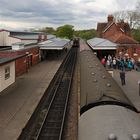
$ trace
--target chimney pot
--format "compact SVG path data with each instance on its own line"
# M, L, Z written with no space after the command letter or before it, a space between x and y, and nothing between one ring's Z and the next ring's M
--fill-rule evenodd
M114 18L113 15L108 15L108 22L113 22Z

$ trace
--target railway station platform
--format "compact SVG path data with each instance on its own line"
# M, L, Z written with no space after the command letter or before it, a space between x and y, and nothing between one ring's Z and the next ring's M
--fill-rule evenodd
M140 72L138 72L134 70L130 71L126 71L125 74L126 72L126 85L122 86L121 83L119 72L121 71L118 70L114 70L113 73L113 77L119 85L123 90L124 91L126 95L132 103L137 109L139 112L140 110L140 92L138 81L140 81Z
M66 54L65 52L64 54L55 59L52 59L46 60L36 65L29 69L28 73L25 74L17 78L15 83L8 88L0 94L0 140L16 140L32 114L42 96L56 72L61 64Z

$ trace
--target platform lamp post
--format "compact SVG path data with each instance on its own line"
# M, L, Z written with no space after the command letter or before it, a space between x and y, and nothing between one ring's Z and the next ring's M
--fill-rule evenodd
M30 52L26 52L26 72L28 72L29 64L29 55L28 57L29 53Z
M140 80L138 81L139 91L139 97L140 95Z

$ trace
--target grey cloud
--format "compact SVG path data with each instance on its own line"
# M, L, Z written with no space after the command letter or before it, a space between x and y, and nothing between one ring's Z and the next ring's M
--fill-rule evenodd
M126 10L130 10L130 9L134 10L137 2L139 0L116 0L117 5L118 9Z
M83 27L87 27L91 26L91 28L96 25L99 20L100 19L107 16L107 12L109 11L101 10L93 9L92 7L88 8L87 5L89 3L93 6L95 2L96 4L96 0L80 0L79 2L75 2L74 0L69 1L63 0L26 0L22 1L18 0L12 0L10 3L9 0L1 0L0 3L0 21L5 21L3 20L11 21L26 22L33 23L37 25L48 24L59 26L59 25L68 23L69 24L73 24L78 27L78 26ZM129 2L132 4L131 0L116 0L117 4L118 7L124 5ZM90 23L90 22L94 22L95 23Z

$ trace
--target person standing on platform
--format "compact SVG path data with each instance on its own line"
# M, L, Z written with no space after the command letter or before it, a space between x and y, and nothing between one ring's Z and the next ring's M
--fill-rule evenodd
M116 69L116 66L117 62L115 56L113 59L113 69Z
M125 82L125 71L123 70L119 72L121 73L120 74L121 84L123 85L127 84Z
M102 58L101 62L105 68L106 62L105 58Z
M125 62L123 58L121 58L119 65L120 63L120 70L124 71L125 66Z

